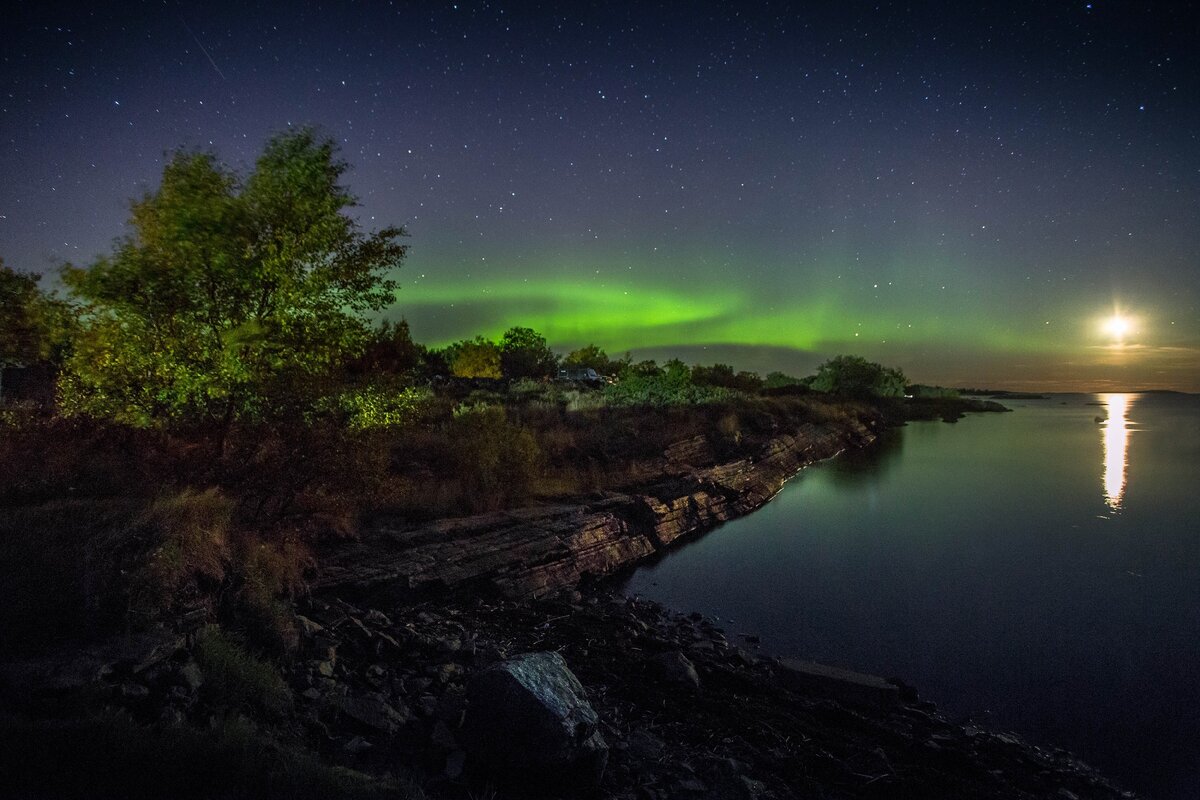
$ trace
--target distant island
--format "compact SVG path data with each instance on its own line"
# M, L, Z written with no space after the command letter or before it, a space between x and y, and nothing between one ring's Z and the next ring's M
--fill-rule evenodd
M1008 399L1013 400L1020 399L1039 400L1050 399L1050 394L1011 391L1007 390L986 389L960 388L956 390L963 396L983 396L995 399Z

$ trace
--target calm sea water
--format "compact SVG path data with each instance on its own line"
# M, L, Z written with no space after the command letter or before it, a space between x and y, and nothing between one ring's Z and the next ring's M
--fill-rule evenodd
M992 727L1017 731L1033 742L1065 746L1125 785L1155 798L1200 798L1200 397L1162 394L1060 395L1044 401L1009 401L1015 413L972 415L955 425L918 422L893 432L874 447L805 469L763 510L731 522L634 573L624 589L681 610L698 610L721 618L728 631L760 634L766 650L907 680L951 717L972 717Z

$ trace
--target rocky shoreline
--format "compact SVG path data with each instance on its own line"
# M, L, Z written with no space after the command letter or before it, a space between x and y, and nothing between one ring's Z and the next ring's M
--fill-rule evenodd
M511 597L538 596L606 576L665 550L678 541L761 507L805 466L833 456L848 447L862 447L874 442L883 420L871 419L839 427L806 423L793 432L774 436L734 461L716 464L712 446L703 435L677 443L666 451L656 469L660 480L633 493L607 492L579 504L539 506L413 525L385 518L368 525L354 542L335 542L319 557L320 571L313 583L313 591L395 600L426 594L471 590Z
M890 420L863 414L855 424L811 424L742 446L736 460L719 462L714 446L701 435L666 450L648 487L561 504L412 525L393 519L376 519L356 541L338 543L319 555L320 570L308 594L289 609L297 638L259 690L230 693L228 672L204 650L218 629L199 615L94 648L0 666L0 692L8 711L37 718L87 703L118 711L155 733L214 730L226 718L246 719L263 743L313 755L320 764L366 780L384 796L419 798L603 797L618 800L782 800L786 798L1133 798L1066 752L1032 746L1017 736L951 723L902 682L775 658L759 652L752 632L723 631L714 621L612 593L608 577L687 538L761 506L805 465L872 442ZM18 758L7 761L15 797L122 795L43 791L44 776Z
M407 793L387 796L445 798L519 798L535 796L624 800L757 800L869 798L1134 798L1064 751L1034 747L1015 735L953 724L903 683L773 658L758 652L754 635L724 631L712 619L666 611L657 604L596 589L568 590L535 599L440 600L371 608L328 594L298 603L299 646L283 673L291 700L261 728L267 735L296 743L330 764L390 780L403 775ZM87 692L149 724L170 729L211 726L222 710L205 688L210 680L198 651L202 630L128 639L122 648L27 666L25 703ZM494 675L532 657L545 660L570 677L544 679L536 706L497 689ZM28 789L38 777L15 774L17 796L46 797ZM508 769L498 770L491 753L499 746Z

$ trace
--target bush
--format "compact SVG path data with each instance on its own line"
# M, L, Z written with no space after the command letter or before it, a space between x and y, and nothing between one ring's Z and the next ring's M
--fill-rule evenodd
M239 643L215 625L207 625L197 634L195 654L204 678L202 693L205 701L217 708L233 712L246 711L272 718L280 717L293 706L291 692L278 671L273 665L252 655Z
M290 654L298 647L299 637L292 609L281 597L295 592L301 585L305 568L314 563L310 551L299 542L290 539L268 542L253 536L243 536L238 539L235 558L239 574L239 586L234 596L236 621L244 628L249 641L271 655L282 656Z
M130 582L130 610L134 615L150 620L199 597L208 595L224 581L230 561L230 531L234 504L218 490L211 488L201 492L186 489L178 494L160 498L149 505L134 522L132 534L126 541L145 554L144 561L134 569ZM142 561L135 552L134 561Z
M860 357L842 355L829 360L820 365L816 374L811 380L811 388L818 391L851 397L902 397L907 381L900 370L883 366Z
M697 405L729 401L738 395L728 388L709 386L697 386L689 380L668 372L662 375L641 375L629 374L618 383L605 387L604 395L607 405L633 407L642 406L659 407Z
M432 394L429 389L413 387L390 389L375 385L371 385L343 392L337 399L338 408L345 416L345 424L352 430L362 430L378 428L399 427L412 424L427 414L432 404Z
M795 377L775 370L774 372L768 373L764 381L764 388L768 390L774 390L783 389L789 387L795 387L803 385L801 379Z
M527 498L540 472L543 456L536 440L529 429L510 423L504 408L497 406L468 406L457 409L449 430L456 464L455 472L462 482L465 500L472 511L491 510L520 502Z

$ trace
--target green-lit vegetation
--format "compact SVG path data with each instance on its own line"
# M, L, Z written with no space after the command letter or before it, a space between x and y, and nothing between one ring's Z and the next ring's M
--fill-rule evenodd
M197 636L196 654L203 678L202 690L206 699L213 707L234 713L243 712L270 718L278 717L291 707L292 699L290 691L279 673L271 663L248 652L245 647L214 624L202 629Z
M857 356L838 356L820 365L815 375L808 382L808 386L817 391L853 397L879 397L888 398L903 397L907 381L903 373L897 369L884 367Z
M395 227L364 235L347 213L355 202L338 183L347 166L336 159L332 142L305 130L272 139L250 175L241 177L225 169L208 153L178 152L166 166L159 189L133 204L132 233L119 242L114 253L85 269L67 267L62 278L80 302L85 323L59 378L60 410L147 427L172 421L213 423L224 429L234 420L276 417L306 410L328 389L345 362L364 351L369 334L366 315L388 305L396 284L386 275L404 259L403 231Z

